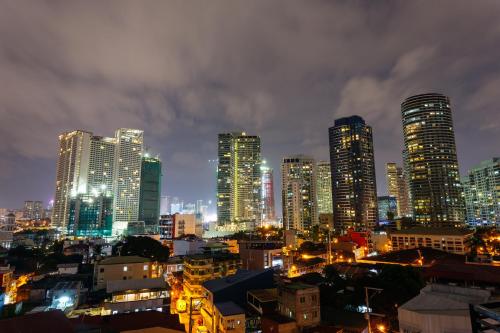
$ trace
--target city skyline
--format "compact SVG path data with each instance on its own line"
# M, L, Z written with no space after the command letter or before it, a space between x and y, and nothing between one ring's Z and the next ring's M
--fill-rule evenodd
M91 7L82 14L77 5L55 5L49 9L33 3L28 7L7 5L1 16L6 28L0 38L9 51L0 56L0 69L10 83L3 93L0 153L0 206L20 209L24 200L43 200L45 205L53 198L58 135L66 130L82 129L109 136L116 127L141 128L152 152L159 154L164 164L163 194L174 195L193 201L199 198L215 198L214 166L207 161L216 158L216 135L225 131L243 130L262 137L262 153L276 171L283 156L302 153L320 160L328 159L327 124L342 116L360 114L373 128L378 195L385 194L385 163L392 161L402 164L403 137L401 128L400 103L407 97L418 93L438 92L451 97L460 175L483 161L497 156L499 122L496 113L498 81L494 77L499 68L495 61L500 53L490 42L496 38L498 22L489 5L461 2L452 8L439 5L430 17L424 4L388 2L374 10L368 5L353 6L335 4L291 5L285 14L277 4L234 4L234 10L241 6L252 13L266 9L261 26L248 29L239 16L227 23L233 29L219 37L217 28L207 23L225 11L216 4L218 11L197 11L186 6L168 8L174 15L182 18L192 14L205 19L191 27L184 41L168 36L165 43L158 45L159 35L169 30L171 24L182 24L176 20L150 20L161 25L137 31L144 18L134 13L132 4L122 4L126 9L120 14L109 4L105 8ZM92 34L85 30L86 19L92 19L105 38L117 41L111 48L106 42L94 40ZM16 29L21 14L36 18L42 29ZM332 21L346 16L359 23L360 27L348 25L326 29ZM265 32L271 26L284 45L270 45ZM202 49L196 36L198 30L214 45ZM47 37L58 42L40 52L34 51ZM55 17L61 18L66 34L56 31L51 24ZM138 48L137 61L115 55L131 53L129 47ZM110 12L118 19L125 17L136 26L105 19ZM168 50L182 47L193 57L181 57ZM78 56L82 47L96 50L96 56L83 52L84 57ZM378 28L368 33L368 14ZM170 59L175 66L167 65L157 58L158 54ZM252 37L248 46L238 41L242 35ZM488 27L489 35L482 34L477 21ZM295 34L294 25L276 25L291 20L302 34ZM226 53L226 40L238 46ZM139 32L148 37L145 42L133 37ZM463 48L463 39L473 40L467 48ZM291 50L307 49L290 57ZM457 27L453 33L445 31L447 26ZM279 174L275 171L274 182L279 185ZM397 24L399 29L382 29ZM70 23L63 23L69 17L76 18ZM154 9L146 8L146 13L152 14ZM280 213L280 199L275 210ZM310 41L316 33L319 39ZM459 19L467 14L467 21ZM348 39L343 34L357 37Z

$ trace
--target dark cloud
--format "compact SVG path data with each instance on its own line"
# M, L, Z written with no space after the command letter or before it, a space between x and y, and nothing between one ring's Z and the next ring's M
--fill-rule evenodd
M411 94L429 91L443 92L452 98L460 164L463 171L482 160L498 154L500 118L497 108L499 104L500 2L496 1L406 1L351 2L341 1L47 1L4 0L0 14L0 141L0 206L19 206L23 199L47 199L53 192L57 136L62 131L78 128L88 129L99 135L111 136L117 127L143 128L150 151L159 153L164 161L164 192L192 200L214 198L215 187L213 165L207 161L216 157L216 134L221 131L242 130L262 136L264 155L277 170L282 155L305 152L321 159L328 159L327 129L336 117L353 114L362 115L374 128L379 193L386 191L383 173L384 162L401 159L402 135L399 105L402 99Z

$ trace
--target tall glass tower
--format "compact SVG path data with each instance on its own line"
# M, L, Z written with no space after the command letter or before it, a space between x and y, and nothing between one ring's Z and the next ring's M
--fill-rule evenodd
M248 227L248 223L255 225L260 222L261 214L261 144L260 137L249 135L243 132L236 133L227 133L219 134L218 149L217 190L217 212L219 225L235 224L239 228L244 228Z
M360 231L371 230L377 225L378 209L373 145L372 130L360 116L352 116L335 120L334 126L329 128L330 156L334 221L335 228L342 232L349 228L353 228Z
M405 149L405 164L408 171L408 177L414 218L416 222L427 226L442 227L464 225L464 207L460 182L459 173L451 111L449 98L445 95L434 93L429 93L409 97L401 104Z
M160 213L161 180L162 176L162 165L161 160L157 157L144 156L142 160L140 193L139 206L139 221L143 221L145 226L145 232L150 234L157 233L159 221Z

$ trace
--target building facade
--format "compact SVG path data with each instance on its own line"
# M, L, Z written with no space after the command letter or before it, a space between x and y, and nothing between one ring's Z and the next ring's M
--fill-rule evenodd
M139 210L139 221L143 221L145 225L145 232L147 233L154 234L158 232L159 219L160 215L161 181L162 177L162 163L158 157L154 158L145 156L142 160L141 175Z
M45 217L44 214L44 210L42 201L25 201L24 203L23 214L23 218L33 220L39 220Z
M304 231L308 229L312 226L318 224L316 177L316 165L314 159L310 157L302 155L284 157L281 167L282 179L282 199L283 221L283 227L288 230L291 229L300 231Z
M465 229L452 227L440 228L417 227L412 229L394 231L390 233L391 246L393 251L423 247L431 248L457 254L468 254L471 249L471 242L473 235L473 231Z
M379 221L385 221L389 220L390 214L392 215L392 220L397 214L397 201L396 197L390 196L381 196L379 197L378 198L378 217Z
M333 213L331 178L331 167L329 162L324 161L320 161L317 165L317 196L318 214L328 214Z
M408 177L411 196L411 204L415 221L420 224L435 226L455 226L464 224L464 207L458 167L450 101L448 97L441 94L429 93L409 97L402 102L401 106L405 147L405 161L408 171Z
M377 225L378 212L374 156L372 130L360 116L352 116L335 120L334 126L329 129L330 154L333 208L335 228L342 232L349 228L353 228L357 230L371 230Z
M143 149L143 130L121 128L115 132L115 136L117 144L116 149L116 156L114 160L114 197L113 220L113 235L120 235L127 232L129 222L137 222L139 217L139 209L140 187Z
M261 146L260 137L248 135L243 132L239 133L229 133L219 134L218 139L218 157L217 180L217 213L219 225L237 224L247 222L259 223L261 215Z
M261 180L262 186L261 190L262 202L262 221L271 221L276 219L275 209L274 188L274 176L273 169L267 165L264 160L261 167Z
M396 198L397 204L397 217L407 217L411 216L411 209L409 197L409 192L408 185L406 179L405 173L402 167L399 166L395 163L391 162L386 164L386 171L387 191L388 195Z
M465 199L467 223L472 226L500 226L500 157L481 162L478 166L471 169L466 176L462 178L462 183Z

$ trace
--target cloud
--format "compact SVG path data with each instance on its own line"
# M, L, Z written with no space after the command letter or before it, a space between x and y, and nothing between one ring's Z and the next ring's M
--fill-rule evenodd
M79 127L110 136L116 128L124 126L144 129L150 149L161 154L170 179L168 190L180 196L194 196L192 189L202 183L204 196L213 195L212 179L202 179L193 157L204 161L215 157L216 136L218 131L242 130L262 136L265 155L277 169L281 156L295 152L310 154L322 159L327 158L327 129L339 115L361 114L374 127L378 166L386 159L399 159L402 142L399 105L404 97L424 91L441 91L452 98L458 142L462 142L473 121L478 129L490 126L497 115L496 77L499 73L500 5L499 1L435 1L431 12L425 2L354 3L339 1L213 1L207 2L165 1L88 1L80 2L7 0L0 11L0 76L3 84L0 90L0 172L13 161L40 160L55 162L58 133ZM494 154L499 138L489 135L474 135L470 144L483 144L482 154ZM486 157L476 152L469 155L459 147L466 167ZM16 177L15 171L11 181L3 180L0 187L14 186ZM45 187L53 188L53 175L48 174ZM179 177L175 175L197 172L197 177ZM43 190L26 185L29 192L38 193Z

